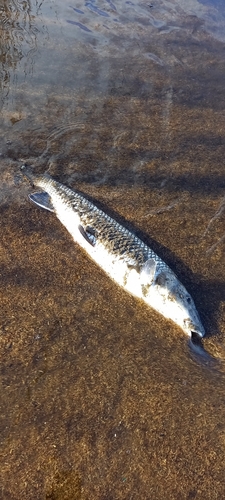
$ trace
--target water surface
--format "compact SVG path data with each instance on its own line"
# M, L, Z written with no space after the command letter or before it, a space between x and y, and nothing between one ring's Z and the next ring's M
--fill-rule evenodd
M1 384L0 411L1 445L1 498L13 500L72 499L217 499L224 497L225 423L225 277L224 273L225 213L224 137L225 15L223 4L218 1L145 2L118 0L44 0L4 0L1 5L1 27L0 204ZM33 165L37 172L48 171L60 181L87 194L111 215L141 236L175 271L193 296L207 333L203 347L217 362L212 362L190 349L187 339L177 327L117 287L75 244L54 216L31 205L26 197L32 189L22 178L19 168L23 161Z

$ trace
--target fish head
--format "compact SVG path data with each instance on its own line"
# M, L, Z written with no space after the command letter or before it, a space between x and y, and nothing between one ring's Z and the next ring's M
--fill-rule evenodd
M198 314L196 307L192 298L184 286L180 282L174 273L170 269L159 273L155 280L154 286L157 290L158 301L160 305L157 309L166 317L170 319L182 328L183 331L190 337L197 336L202 338L205 334L205 331Z

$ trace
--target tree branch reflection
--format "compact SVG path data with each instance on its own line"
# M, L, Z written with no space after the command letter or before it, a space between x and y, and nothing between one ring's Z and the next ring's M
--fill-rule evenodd
M42 3L34 0L2 0L0 11L0 80L1 98L2 104L9 93L10 85L16 77L16 70L23 59L23 72L25 76L29 73L33 73L34 55L37 50L37 35L40 30L38 27L38 16Z

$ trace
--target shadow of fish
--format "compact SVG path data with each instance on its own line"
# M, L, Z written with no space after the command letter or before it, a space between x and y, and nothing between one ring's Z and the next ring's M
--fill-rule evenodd
M133 295L140 298L151 307L178 325L190 337L196 335L201 338L204 336L205 332L196 309L193 299L167 264L140 239L97 207L84 196L53 180L48 174L35 175L28 167L21 167L23 173L34 185L39 187L42 191L28 195L32 202L39 206L55 213L58 218L71 234L73 238L104 271L118 284Z

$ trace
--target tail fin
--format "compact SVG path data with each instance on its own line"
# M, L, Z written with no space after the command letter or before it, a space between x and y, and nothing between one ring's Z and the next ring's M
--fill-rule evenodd
M25 178L26 178L31 182L32 186L35 185L35 180L36 180L40 177L50 178L49 174L46 173L42 174L38 174L34 173L32 168L31 167L26 165L22 165L20 168L21 171Z

